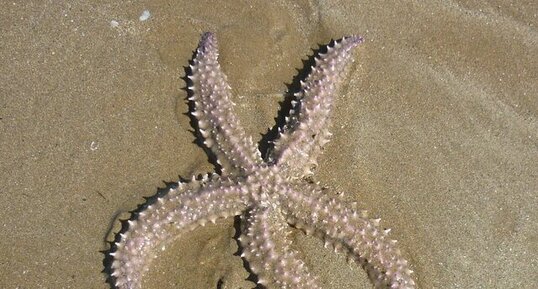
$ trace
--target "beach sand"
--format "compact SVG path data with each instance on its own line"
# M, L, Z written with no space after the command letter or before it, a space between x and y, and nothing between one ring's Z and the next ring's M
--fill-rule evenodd
M332 1L313 4L308 1L226 1L219 5L194 1L100 1L94 4L77 0L66 3L59 1L7 1L0 12L0 82L2 89L0 96L0 288L107 288L103 253L131 211L169 182L214 170L203 150L193 142L183 76L202 32L214 30L220 42L221 64L233 88L236 111L248 132L257 138L273 125L285 90L314 48L348 34L361 34L366 40L355 52L354 61L337 97L333 113L333 137L320 159L315 178L335 193L345 192L345 200L356 201L389 228L414 271L419 288L538 288L538 204L538 6L533 0L510 4L505 1L421 1L390 5L372 1ZM145 288L217 288L220 279L223 288L253 288L237 250L233 219L226 219L186 234L163 252L144 280ZM372 288L364 272L314 239L297 231L294 244L326 288ZM147 20L138 19L146 9L151 14Z

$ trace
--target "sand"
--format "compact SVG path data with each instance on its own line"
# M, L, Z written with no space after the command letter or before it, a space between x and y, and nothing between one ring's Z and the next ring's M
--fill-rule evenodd
M381 218L410 261L420 288L537 288L538 256L538 7L534 1L421 1L392 5L371 1L333 1L314 4L307 1L228 1L218 5L193 1L100 1L94 4L77 0L66 4L61 1L20 1L4 3L0 13L0 181L0 288L107 288L103 251L127 214L168 182L213 170L203 150L194 143L185 102L185 69L202 32L215 31L221 43L221 63L233 87L237 113L248 131L256 137L273 125L283 93L314 48L347 34L359 34L365 37L335 104L333 136L322 157L315 177L334 192L345 192L345 197ZM220 279L223 288L253 288L237 252L232 218L184 236L165 251L145 279L146 288L217 288ZM296 232L295 244L327 288L371 288L363 271L346 263L343 257L323 248L321 242Z

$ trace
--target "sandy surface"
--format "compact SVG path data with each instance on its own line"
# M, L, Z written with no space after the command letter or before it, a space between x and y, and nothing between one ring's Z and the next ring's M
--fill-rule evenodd
M249 132L257 136L273 124L282 95L311 50L333 38L352 33L363 35L367 41L355 53L356 60L335 104L333 138L320 161L316 178L383 219L411 263L420 288L537 288L538 256L538 6L535 1L416 1L396 6L381 5L376 1L320 1L320 5L302 1L232 1L219 5L189 1L99 1L98 5L76 0L64 5L59 1L5 1L0 12L0 197L0 288L108 288L103 263L107 242L119 228L118 217L128 217L127 213L170 181L213 170L202 149L193 143L182 78L202 31L215 31L221 43L221 62L233 86L238 114ZM144 283L150 288L217 288L218 279L228 288L251 288L233 237L233 219L189 233L163 253ZM296 244L327 288L371 288L363 272L323 247L320 241L296 233ZM142 22L139 17L146 8L152 15Z

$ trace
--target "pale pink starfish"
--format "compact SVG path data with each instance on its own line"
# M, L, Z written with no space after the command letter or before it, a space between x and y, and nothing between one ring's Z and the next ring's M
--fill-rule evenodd
M329 197L320 186L310 181L313 168L324 144L329 140L330 113L334 95L347 63L352 59L352 51L362 41L362 37L350 36L336 42L315 60L315 66L301 86L286 123L268 156L264 160L252 139L247 136L233 110L230 88L218 62L217 40L213 33L204 33L191 67L192 97L195 107L193 114L198 120L199 131L205 140L204 144L213 152L222 168L222 175L211 174L202 179L180 184L129 221L129 226L115 246L111 268L118 288L140 289L142 276L150 267L151 261L167 243L197 227L220 218L243 215L244 228L239 239L243 256L258 278L258 282L268 288L320 288L317 278L312 275L298 252L292 249L289 234L292 226L321 238L347 254L350 259L366 267L376 288L414 288L415 284L406 260L402 257L394 241L389 239L386 231L379 227L379 220L371 220L342 200Z

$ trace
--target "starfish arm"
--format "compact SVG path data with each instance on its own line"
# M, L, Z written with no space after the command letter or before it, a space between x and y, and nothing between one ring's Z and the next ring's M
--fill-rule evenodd
M250 269L258 276L258 282L267 288L277 288L300 289L304 288L315 289L320 289L315 278L310 273L303 261L298 258L298 253L291 248L291 241L288 237L290 232L283 216L278 210L272 207L263 207L257 206L251 210L245 225L246 229L243 234L239 239L243 248L242 256L248 261Z
M281 203L286 204L285 210L288 223L324 239L326 243L332 244L335 250L339 249L347 253L350 259L364 266L376 288L410 289L415 287L415 283L411 276L412 271L408 267L408 262L402 257L395 241L388 238L388 231L379 227L379 219L370 219L355 209L334 198L329 197L318 188L312 185L301 184L287 191L285 197L287 201Z
M166 245L184 232L195 228L208 222L213 222L217 219L240 214L247 206L245 186L230 179L218 179L215 174L212 179L206 178L200 181L194 180L188 183L180 183L177 189L171 189L167 195L159 199L137 215L136 219L129 220L127 232L122 233L120 241L115 244L116 250L111 254L114 260L111 267L113 271L112 275L116 280L116 287L122 289L140 289L142 275L149 269L150 261L156 257L157 250L164 250Z
M327 52L314 59L316 63L311 72L304 82L301 82L301 91L295 95L299 102L293 102L293 106L286 124L281 133L279 139L275 141L275 146L271 159L275 160L281 166L300 176L307 176L312 174L311 169L317 165L316 161L317 157L321 152L322 146L328 142L331 135L329 131L330 123L330 113L337 84L342 80L345 67L352 57L352 50L362 42L362 38L357 36L343 37L342 40L327 48Z
M227 82L227 77L222 71L218 59L218 50L217 39L213 33L207 32L202 35L191 69L192 73L189 77L193 84L189 88L192 92L192 96L188 99L194 102L195 109L192 113L197 119L200 132L205 139L204 143L216 156L219 163L224 171L237 169L249 172L258 164L262 162L261 156L251 137L247 137L245 132L233 110L234 104L231 100L231 89Z

